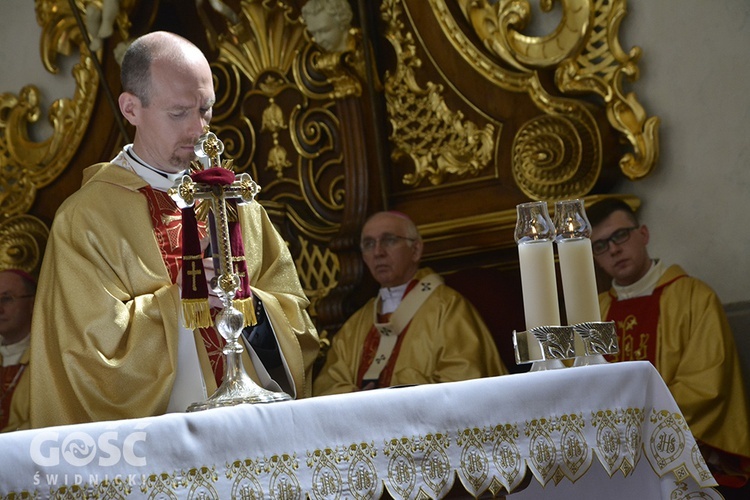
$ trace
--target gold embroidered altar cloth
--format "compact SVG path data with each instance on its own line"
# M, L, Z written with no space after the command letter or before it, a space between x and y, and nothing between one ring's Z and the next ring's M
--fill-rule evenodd
M313 499L379 498L386 488L394 498L441 498L449 492L457 479L473 495L518 487L528 470L534 475L527 488L509 498L650 498L722 498L710 487L716 485L679 410L656 370L647 362L626 362L520 374L459 382L379 390L267 404L248 405L148 418L47 428L0 435L0 499L26 495L39 498L256 498Z

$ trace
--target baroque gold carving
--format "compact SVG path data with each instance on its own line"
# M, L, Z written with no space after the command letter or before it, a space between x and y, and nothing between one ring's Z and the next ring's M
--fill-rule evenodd
M434 185L442 184L449 173L462 177L476 175L488 165L492 157L495 127L491 124L481 126L464 119L462 112L450 110L443 97L444 86L428 81L424 88L416 81L415 69L421 66L422 62L416 55L416 48L411 33L404 32L401 19L402 9L399 0L386 0L380 9L389 26L386 35L396 52L398 61L394 74L387 72L385 76L385 93L387 109L392 128L390 139L393 144L392 159L397 160L403 156L409 156L414 163L415 173L405 175L401 181L407 185L418 185L425 177Z
M262 73L272 70L284 76L288 73L298 52L304 42L304 28L300 21L292 17L292 8L278 1L273 5L267 1L254 1L242 0L241 5L240 22L229 27L231 36L222 36L219 40L220 58L237 67L254 82Z
M592 120L583 119L574 113L569 115L561 114L543 115L535 118L521 126L514 139L512 158L512 170L514 179L521 190L530 198L559 199L588 192L597 180L600 169L595 167L600 164L600 148L598 132Z
M80 145L89 122L97 92L99 79L87 50L83 50L84 42L67 0L36 0L37 22L42 27L41 50L43 66L53 74L59 71L56 61L60 55L70 55L75 49L81 52L81 58L71 71L77 83L73 99L64 98L56 100L46 112L53 129L51 136L44 140L36 141L29 136L29 129L42 117L40 89L32 85L25 86L18 96L8 92L0 95L0 170L3 174L0 183L0 211L10 215L25 213L30 209L38 189L47 185L57 178L67 166ZM77 6L82 9L84 2L78 1Z
M244 0L239 5L238 16L215 40L220 54L212 67L216 79L217 101L212 126L222 138L239 171L248 171L262 183L265 195L262 202L274 220L288 222L288 230L284 235L291 244L301 284L311 303L309 312L315 319L318 304L337 284L339 265L336 255L325 244L339 228L337 223L344 205L343 180L339 126L332 100L355 93L348 90L341 79L333 83L327 78L343 71L350 75L349 60L357 51L347 51L342 54L323 54L306 38L304 25L288 6L280 2ZM330 67L324 75L321 64L327 60ZM267 170L273 177L263 179Z
M555 65L576 54L580 49L584 40L583 34L587 33L590 28L593 5L589 0L561 0L563 14L560 22L553 32L543 37L532 37L520 33L526 26L530 19L531 9L528 1L502 1L490 4L485 0L462 0L459 4L465 16L469 18L477 33L487 49L499 56L502 60L520 71L529 72L531 67L547 67ZM540 5L543 12L550 12L554 4L554 0L541 0Z
M601 20L600 29L591 30L585 49L576 58L567 60L557 69L556 82L560 89L567 92L592 92L601 96L606 103L609 122L618 130L623 133L633 147L633 153L626 154L620 161L620 166L623 173L631 179L643 178L650 173L658 160L659 152L658 129L660 121L658 117L648 117L644 109L638 101L634 93L624 93L622 86L624 76L632 81L637 80L639 71L637 65L641 52L640 47L634 47L628 54L623 50L617 37L620 24L626 13L625 0L607 2L600 0L597 3L597 18Z
M637 63L641 53L637 46L627 53L621 48L618 38L620 24L626 12L625 0L561 0L562 18L554 31L545 37L526 36L521 33L530 19L530 10L528 2L504 0L491 4L486 0L459 0L460 8L488 50L517 71L515 75L503 74L497 81L506 88L520 87L528 90L527 84L534 76L533 68L557 67L555 74L555 84L559 90L569 95L585 93L596 94L603 99L610 124L623 134L634 152L625 154L620 161L621 171L631 179L643 178L653 170L659 155L658 133L659 117L648 117L634 94L622 92L623 76L635 81L638 77ZM457 37L454 28L450 28L454 43L468 61L472 61L477 69L496 73L501 71L491 59L470 48L470 43ZM430 0L443 14L443 20L449 16L444 0ZM546 0L539 2L543 11L551 11L554 1Z
M464 15L490 52L480 50L459 26L447 6L445 0L429 0L444 33L455 49L476 71L490 82L505 90L526 93L539 110L549 116L532 120L520 127L514 140L512 172L517 185L530 199L551 199L583 196L592 189L601 171L601 134L591 113L584 103L571 98L555 96L546 91L534 66L551 65L581 45L571 39L575 23L587 26L577 15L573 16L576 21L563 20L564 28L560 28L547 37L540 38L515 36L501 44L499 38L502 33L510 33L511 26L524 26L528 10L526 2L501 1L493 6L485 0L459 0L459 5ZM584 0L571 0L563 4L572 9ZM565 177L557 178L546 170L551 167L558 174L564 171ZM562 132L563 136L554 136L555 128ZM531 64L533 55L540 57Z
M49 233L48 229L44 223L35 217L23 214L9 218L0 222L0 269L20 269L34 275L40 267Z
M296 266L300 275L300 281L304 291L310 302L308 310L312 317L316 316L316 304L338 285L337 276L339 268L339 262L336 254L332 252L330 248L317 245L312 242L300 237L301 252L295 261Z
M362 81L366 80L366 73L364 52L361 29L355 28L350 28L347 35L345 49L341 52L328 52L321 50L318 45L313 43L308 34L307 45L293 69L298 88L307 96L316 99L342 99L350 96L359 97L362 93Z
M270 169L275 170L278 178L283 177L283 170L291 165L287 158L287 151L279 143L279 131L287 128L284 118L282 109L275 102L273 98L270 98L268 106L263 110L261 132L267 131L272 134L274 145L269 152L268 161L266 169Z

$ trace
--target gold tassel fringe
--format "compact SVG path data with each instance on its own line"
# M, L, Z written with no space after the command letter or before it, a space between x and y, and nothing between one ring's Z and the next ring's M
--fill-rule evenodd
M241 311L244 317L244 326L254 326L257 322L257 318L255 314L253 301L251 296L250 298L247 298L235 300L233 302L234 307L240 311Z
M211 326L212 322L210 311L210 307L208 299L182 299L182 303L185 327L189 329L204 328Z

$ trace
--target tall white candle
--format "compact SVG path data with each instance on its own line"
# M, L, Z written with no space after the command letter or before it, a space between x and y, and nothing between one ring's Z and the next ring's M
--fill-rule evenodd
M601 321L591 242L590 238L572 238L568 239L558 239L558 251L567 323L571 325L586 322L597 322Z
M555 326L560 325L560 321L553 247L551 239L520 243L518 247L524 305L524 311L527 330L540 326Z

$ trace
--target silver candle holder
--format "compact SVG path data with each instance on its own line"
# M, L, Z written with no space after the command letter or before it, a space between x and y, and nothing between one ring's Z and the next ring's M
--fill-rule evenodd
M549 216L546 202L540 201L517 205L518 216L515 237L518 244L527 332L514 331L513 339L517 364L533 363L531 372L564 367L563 360L575 359L574 366L607 363L603 355L619 353L614 322L601 322L590 241L591 227L585 213L583 200L565 200L556 202L554 223ZM552 241L557 244L568 325L560 325L557 285Z

